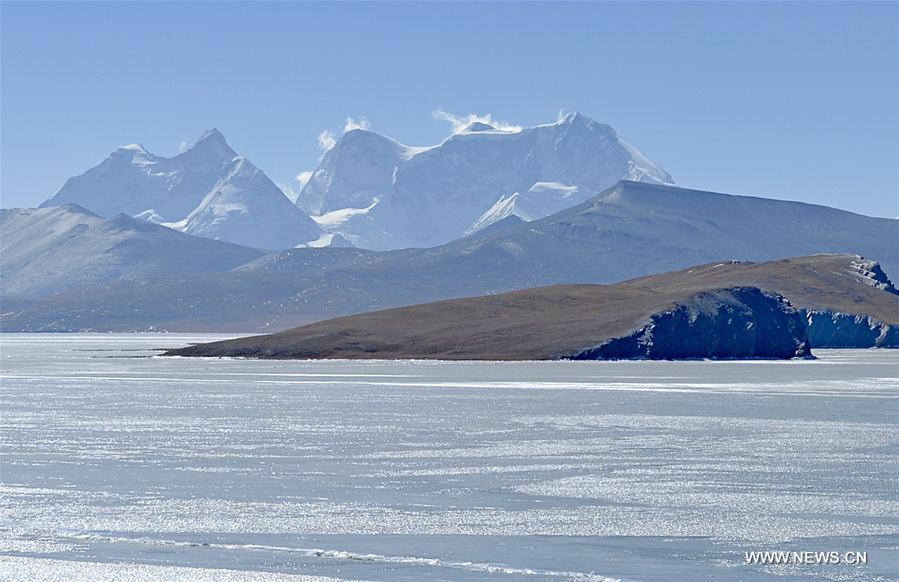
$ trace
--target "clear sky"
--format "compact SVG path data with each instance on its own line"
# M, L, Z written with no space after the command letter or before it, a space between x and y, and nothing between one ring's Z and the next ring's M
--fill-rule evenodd
M613 127L684 186L821 203L872 215L899 216L899 156L897 3L803 2L406 4L181 2L161 3L3 2L0 6L2 57L2 206L35 206L54 193L66 179L96 164L118 145L139 142L158 155L173 155L207 128L219 127L234 148L265 170L274 181L295 187L298 172L314 168L321 154L317 137L326 128L339 135L348 116L367 118L372 128L413 146L435 144L448 134L450 125L431 116L437 108L457 114L489 113L499 120L525 125L554 121L560 110L581 112Z

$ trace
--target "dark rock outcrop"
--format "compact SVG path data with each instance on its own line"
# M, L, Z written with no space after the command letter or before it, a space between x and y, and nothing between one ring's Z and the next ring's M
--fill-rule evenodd
M763 292L756 288L743 287L698 294L688 301L662 313L654 314L646 325L625 336L611 339L600 345L574 355L571 359L683 359L700 358L723 359L767 358L778 359L811 356L805 325L799 313L782 296Z
M819 254L764 263L730 262L697 266L687 270L642 278L628 282L662 291L692 289L698 291L708 287L752 286L783 295L798 309L808 325L808 335L812 348L835 348L899 347L899 293L878 262L853 254Z
M899 348L899 325L891 325L869 315L861 315L829 311L820 311L810 310L804 312L808 327L809 340L814 347L829 348L868 348L872 347Z

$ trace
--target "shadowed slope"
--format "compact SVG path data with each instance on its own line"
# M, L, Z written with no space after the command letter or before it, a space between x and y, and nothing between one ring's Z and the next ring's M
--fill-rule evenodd
M204 272L223 272L264 255L262 251L223 242L191 236L168 228L123 215L105 219L73 204L35 209L0 209L0 226L2 233L0 252L2 259L3 297L31 300L116 279L129 280L139 277L169 277L182 274Z

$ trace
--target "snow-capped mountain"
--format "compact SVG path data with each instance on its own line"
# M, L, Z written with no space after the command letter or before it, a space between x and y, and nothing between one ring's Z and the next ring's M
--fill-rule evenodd
M622 179L659 184L673 184L673 178L624 140L611 127L574 112L554 123L516 130L500 129L483 122L474 122L434 147L410 147L368 130L356 129L345 133L327 153L298 196L297 205L310 214L326 231L338 233L359 247L377 249L434 246L461 237L513 214L525 220L538 219L582 202Z
M264 173L243 157L236 157L224 166L224 174L194 210L182 220L163 224L192 235L221 240L258 248L273 249L289 248L319 238L323 233L312 220L292 204L279 188L272 183Z
M33 300L49 294L57 294L82 287L142 276L169 277L177 274L223 272L261 256L261 251L218 241L194 237L122 214L106 219L73 204L36 209L0 209L0 228L3 234L0 244L0 273L3 281L2 292L4 296Z
M170 159L151 154L140 143L119 147L102 162L79 176L70 178L55 195L41 206L58 206L68 203L74 203L102 216L110 217L122 213L132 216L150 210L163 221L180 220L195 209L221 177L223 166L237 156L217 130L209 130L203 134L191 148Z
M237 155L218 130L206 131L191 148L172 158L156 156L137 144L120 147L99 165L76 177L70 178L56 194L44 203L42 207L74 203L102 216L111 217L121 213L168 226L194 235L266 249L283 249L320 238L323 232L307 215L297 208L267 176L246 159Z

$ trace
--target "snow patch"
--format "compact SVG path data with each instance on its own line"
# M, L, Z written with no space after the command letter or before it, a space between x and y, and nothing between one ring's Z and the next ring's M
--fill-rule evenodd
M574 185L569 185L558 182L536 182L527 190L530 192L543 192L547 191L562 192L570 194L578 192L579 188Z
M518 207L517 203L521 195L517 192L507 196L501 196L494 205L478 218L470 228L465 233L466 236L475 233L510 216L516 216L526 222L532 221L532 218Z
M363 215L367 214L381 201L376 197L374 201L370 206L363 208L345 208L336 210L317 216L314 215L310 217L323 228L328 229L338 226L346 222L355 216Z
M151 208L137 214L133 215L134 218L148 222L156 224L163 224L163 219L155 210Z

